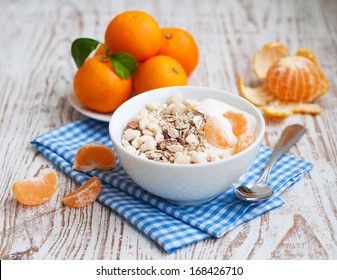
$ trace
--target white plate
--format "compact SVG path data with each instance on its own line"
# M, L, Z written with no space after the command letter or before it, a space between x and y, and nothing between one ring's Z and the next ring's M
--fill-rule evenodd
M96 112L85 107L78 99L73 91L69 92L68 91L67 97L69 102L73 108L82 114L93 119L99 120L100 121L109 122L113 113L114 112L106 113L102 113ZM188 85L199 86L201 86L201 82L196 75L191 75L188 79Z

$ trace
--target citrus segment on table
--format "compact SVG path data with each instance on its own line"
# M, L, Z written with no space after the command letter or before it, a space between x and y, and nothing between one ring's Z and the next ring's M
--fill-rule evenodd
M254 54L253 63L254 61L254 71L256 75L259 80L262 80L266 78L266 75L271 65L272 65L280 59L287 56L288 54L288 50L285 44L281 43L267 43L259 50Z
M161 42L161 33L160 28L156 20L150 15L141 11L127 11L116 16L109 24L105 33L105 42L110 49L111 53L120 52L128 53L137 59L137 61L143 61L157 54L159 50Z
M116 109L131 96L132 90L132 81L131 77L127 79L122 78L116 74L109 59L104 59L104 56L98 55L86 60L76 73L74 79L74 86L75 94L83 105L92 110L102 113L110 112Z
M15 182L12 188L14 195L19 202L26 205L38 205L43 203L50 199L57 189L58 185L58 177L55 172L50 172L45 175L31 178L26 178Z
M188 77L197 66L199 58L199 54L198 47L192 35L188 32L182 29L178 28L162 28L161 31L162 35L161 44L158 55L166 55L171 57L177 60L183 67Z
M76 190L73 192L64 197L63 202L63 203L69 207L76 208L83 207L88 205L95 201L101 191L101 181L96 177L92 177L86 182Z
M107 146L103 144L99 143L91 143L83 146L78 150L75 156L74 160L73 169L85 172L90 171L95 169L104 170L111 170L115 168L116 164L116 157L114 152Z
M178 61L171 57L164 55L158 55L150 58L143 62L138 68L134 76L134 82L133 84L135 93L137 94L154 89L159 88L171 86L176 86L187 85L187 76L183 67Z

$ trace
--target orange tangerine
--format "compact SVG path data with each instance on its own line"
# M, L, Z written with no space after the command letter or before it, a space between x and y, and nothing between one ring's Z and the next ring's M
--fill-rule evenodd
M161 43L161 33L160 28L156 20L150 15L141 11L127 11L116 16L109 24L106 30L105 37L105 42L110 49L111 53L124 52L129 54L135 57L138 62L142 61L157 54Z
M101 181L96 177L92 177L80 187L78 189L64 197L63 202L63 203L69 207L76 208L83 207L88 205L95 201L101 191Z
M83 105L92 110L102 113L110 112L116 109L132 95L132 78L125 79L118 76L113 68L110 59L104 59L104 55L97 55L85 61L84 63L77 71L74 78L74 86L75 94Z
M170 86L187 85L187 76L183 67L178 61L168 56L162 55L158 55L150 58L143 62L138 68L134 75L133 82L134 90L136 94L139 94L146 91L158 88L166 87Z
M58 177L55 172L50 172L42 176L24 179L18 180L20 181L15 182L12 188L14 195L19 202L26 205L38 205L43 203L50 199L57 189L58 185Z
M324 74L319 67L307 58L300 56L281 58L280 60L272 65L268 70L265 82L265 89L275 97L283 101L292 102L310 102L312 101L326 92L328 88L328 82Z
M85 172L90 171L95 169L106 170L110 170L115 168L116 164L116 157L114 152L107 146L103 144L99 143L91 143L83 146L78 150L75 156L74 160L73 169Z
M166 55L171 57L179 61L184 68L188 77L197 66L199 58L199 54L198 47L192 35L188 32L182 29L178 28L165 28L161 29L162 35L161 44L158 55Z

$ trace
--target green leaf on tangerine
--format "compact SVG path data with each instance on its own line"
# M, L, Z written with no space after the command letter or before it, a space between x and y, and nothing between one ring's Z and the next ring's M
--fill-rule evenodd
M110 60L115 71L121 78L127 79L132 76L133 73L137 70L138 64L135 58L132 56L126 53L120 52L116 52L118 53L115 53L110 56Z
M71 49L71 53L74 60L78 68L82 66L85 61L92 51L96 49L99 44L102 44L98 41L90 38L77 38L72 44Z

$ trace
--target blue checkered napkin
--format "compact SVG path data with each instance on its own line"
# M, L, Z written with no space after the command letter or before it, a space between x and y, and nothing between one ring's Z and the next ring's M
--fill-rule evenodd
M112 146L108 132L108 124L90 119L84 119L67 125L40 136L31 141L32 145L43 154L52 162L81 185L92 176L96 176L101 179L103 186L98 201L114 210L140 231L156 242L167 252L171 253L184 246L213 236L220 237L237 226L282 205L283 201L278 195L291 186L300 179L312 168L312 164L284 154L274 168L269 181L276 193L275 197L260 203L249 203L238 200L233 194L233 188L222 194L210 202L197 206L175 206L143 190L129 178L119 162L117 162L117 168L113 172L97 171L97 170L86 173L77 172L71 168L75 154L82 145L93 142L98 142ZM246 176L242 183L254 182L259 176L272 151L268 148L261 146L259 153L252 167Z

